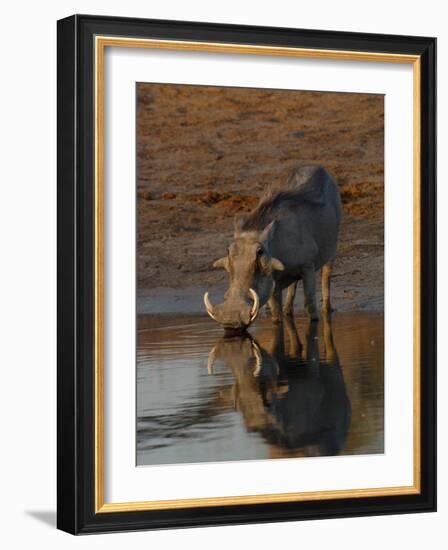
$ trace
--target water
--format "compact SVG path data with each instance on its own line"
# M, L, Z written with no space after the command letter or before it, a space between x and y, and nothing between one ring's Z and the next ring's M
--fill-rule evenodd
M267 316L256 320L249 338L224 339L222 329L205 315L139 315L138 320L137 370L137 465L210 462L236 460L384 453L384 372L383 315L376 313L342 313L333 315L331 323L323 321L310 325L305 318L298 317L292 322L285 322L283 327L275 327Z

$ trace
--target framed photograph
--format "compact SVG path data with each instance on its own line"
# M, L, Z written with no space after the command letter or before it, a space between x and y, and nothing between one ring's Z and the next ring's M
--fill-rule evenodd
M436 506L436 383L435 112L436 39L428 38L75 15L58 22L58 527L72 534L435 511Z

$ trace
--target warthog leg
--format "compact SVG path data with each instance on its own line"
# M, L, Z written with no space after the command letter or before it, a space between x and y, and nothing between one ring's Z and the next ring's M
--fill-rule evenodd
M310 266L303 270L303 284L305 300L305 308L309 316L312 321L318 320L319 317L316 302L316 294L315 271L314 266Z
M306 354L306 360L310 366L315 367L319 367L320 362L319 359L319 351L318 328L318 323L310 323L308 327L306 338L307 339Z
M338 360L337 354L334 343L331 325L331 320L328 315L324 318L323 331L324 343L325 351L325 355L327 363L331 364Z
M330 290L331 276L333 268L333 261L330 261L322 267L322 274L321 278L322 290L322 311L326 314L330 314L333 310L331 306L330 294Z
M293 283L287 288L287 292L286 299L283 309L283 312L285 316L293 317L294 311L293 311L296 292L298 281L297 281Z
M275 288L273 293L271 297L268 302L269 307L271 311L272 317L273 322L277 323L282 321L282 293L281 289Z
M289 343L289 355L295 359L300 360L302 352L302 346L298 332L295 324L293 319L287 317L285 320L285 326L288 337Z

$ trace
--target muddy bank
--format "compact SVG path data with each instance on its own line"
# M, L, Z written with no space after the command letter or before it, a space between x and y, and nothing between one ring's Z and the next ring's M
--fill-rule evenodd
M294 167L301 163L321 163L332 173L338 182L344 205L344 214L333 280L335 306L339 309L381 309L383 305L383 214L384 208L383 139L383 97L375 95L261 90L167 85L139 84L137 88L137 190L138 232L137 255L138 311L143 313L201 311L203 291L210 290L212 298L223 292L226 284L226 273L212 268L213 261L223 255L232 237L234 215L253 209L267 185L281 187ZM302 294L298 292L297 307L301 307Z

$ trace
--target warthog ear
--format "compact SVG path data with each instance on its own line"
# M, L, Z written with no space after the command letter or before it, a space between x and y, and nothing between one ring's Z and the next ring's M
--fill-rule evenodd
M283 263L279 260L276 258L271 258L270 262L271 264L271 269L274 270L280 271L284 271L285 268Z
M239 215L234 218L234 235L235 237L239 235L242 231L243 226L246 219L246 216L242 215Z
M213 267L218 268L222 268L226 270L228 270L229 265L228 264L228 257L226 256L217 260L213 263Z
M270 259L263 256L262 255L259 261L260 262L261 270L265 273L270 275L273 271L277 270L278 271L284 271L284 266L282 262L276 258L270 258Z
M268 243L273 239L275 230L275 220L268 224L262 232L259 238L260 242L264 242Z

